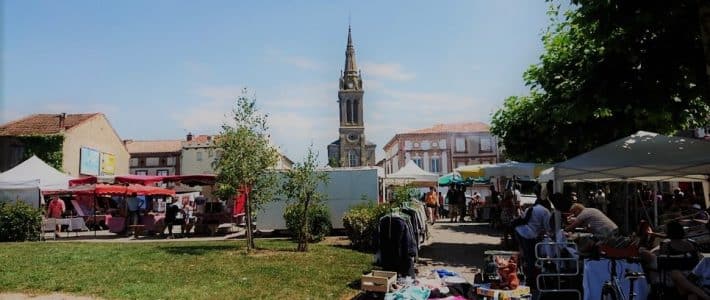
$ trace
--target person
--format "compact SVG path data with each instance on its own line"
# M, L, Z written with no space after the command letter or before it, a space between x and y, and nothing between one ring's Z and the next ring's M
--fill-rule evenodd
M550 220L551 216L549 200L542 199L540 189L536 188L535 193L537 198L533 206L529 207L525 212L523 218L515 222L516 227L514 228L516 236L518 240L519 249L523 259L524 265L524 271L527 279L529 279L528 285L531 285L534 281L536 271L535 266L536 257L535 256L535 244L539 241L546 235L551 233Z
M181 212L183 216L183 220L181 224L181 234L188 237L192 228L194 226L196 217L193 216L194 212L194 204L187 198L183 198Z
M172 198L168 198L165 216L164 222L168 230L168 234L167 238L169 239L174 238L173 232L173 226L179 224L182 226L182 221L177 218L178 212L179 214L180 209L177 205Z
M445 202L445 200L441 192L438 192L439 203L438 206L438 218L442 218L446 216L446 213L444 208Z
M62 215L66 212L66 207L65 203L62 199L58 197L54 197L50 202L48 208L46 216L48 218L52 218L57 219L62 218ZM55 236L60 237L59 233L61 232L61 225L56 223L55 230Z
M672 271L670 276L679 294L687 299L703 299L707 300L710 299L710 260L702 260L689 274L676 270Z
M436 191L435 187L431 186L428 193L425 196L425 200L427 216L429 218L429 222L433 225L435 222L437 218L437 210L439 199L438 195Z
M490 197L491 213L491 226L495 228L498 226L499 217L501 213L501 209L500 206L502 199L500 192L497 191L494 184L491 184L489 187L491 195Z
M573 219L570 225L565 228L566 231L574 231L575 228L580 227L584 227L597 238L602 239L610 238L616 236L618 232L618 226L602 212L595 208L586 207L579 203L574 203L570 209Z
M450 222L454 222L458 215L458 206L457 199L458 201L457 195L458 191L456 189L455 185L451 185L447 193L446 199L447 198L448 199L449 211Z
M504 195L501 205L500 221L503 232L502 241L503 245L508 246L510 242L515 242L514 236L515 237L513 228L512 223L514 219L518 217L517 211L518 211L514 204L514 196L512 192L508 190Z
M128 224L131 225L135 225L139 223L139 201L138 196L136 192L133 192L130 197L126 198L127 216Z
M466 194L465 196L466 187L462 185L458 186L458 191L456 194L457 198L457 202L459 214L459 222L465 222L466 212Z
M593 200L595 205L599 210L605 214L607 214L607 202L605 194L602 190L603 189L598 189L593 197Z
M668 239L662 242L660 246L652 250L644 249L638 251L644 265L648 271L646 272L650 282L654 283L658 281L658 273L657 275L658 266L657 255L686 255L697 262L700 258L698 248L692 243L686 239L683 227L678 221L671 221L666 226L666 235ZM688 271L684 273L687 275Z
M474 192L474 194L470 203L469 204L469 209L470 215L473 220L478 220L479 218L477 209L479 205L481 202L480 194L477 193L479 192Z

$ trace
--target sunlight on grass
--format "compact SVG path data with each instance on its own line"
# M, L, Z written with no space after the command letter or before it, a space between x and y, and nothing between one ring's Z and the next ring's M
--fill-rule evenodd
M256 242L260 249L250 255L245 254L244 241L191 242L126 244L122 243L22 243L0 244L0 292L27 292L40 293L59 292L83 295L93 295L106 298L155 299L190 299L279 298L283 299L326 298L336 298L357 293L347 285L359 279L361 274L370 269L371 255L336 246L313 245L308 253L294 253L295 244L289 241L270 240Z

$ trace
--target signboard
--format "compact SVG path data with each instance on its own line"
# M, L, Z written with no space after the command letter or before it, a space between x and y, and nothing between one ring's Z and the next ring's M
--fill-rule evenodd
M98 176L100 171L99 166L100 168L100 153L93 149L82 147L80 150L80 166L79 173L85 175L89 175Z
M115 175L115 155L108 153L103 153L102 151L101 156L101 175Z

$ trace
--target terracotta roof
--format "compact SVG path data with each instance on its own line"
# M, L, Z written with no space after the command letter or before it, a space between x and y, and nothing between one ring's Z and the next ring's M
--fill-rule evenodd
M61 118L62 114L34 114L21 119L9 122L0 126L0 136L40 135L56 134L80 124L92 117L101 114L99 113L91 113L87 114L66 114L62 127L61 125Z
M209 144L213 142L215 137L214 136L206 135L197 135L192 137L192 140L188 141L182 141L185 145L190 146L195 146L199 144Z
M433 125L433 127L421 129L413 131L406 133L415 133L419 134L424 133L436 133L459 132L490 132L490 126L484 123L480 122L464 122L462 123L440 124Z
M176 152L180 152L182 148L181 140L154 140L136 141L128 140L124 142L129 153L153 153Z

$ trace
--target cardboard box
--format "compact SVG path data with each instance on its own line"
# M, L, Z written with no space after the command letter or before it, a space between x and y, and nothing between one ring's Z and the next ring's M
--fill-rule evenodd
M362 275L361 280L361 290L366 291L387 293L392 285L396 283L397 276L397 272L381 271L374 271L367 274Z
M508 299L523 298L531 294L529 286L520 286L514 290L504 290L492 289L488 287L478 287L476 291L477 295L484 296L488 298L495 299Z

